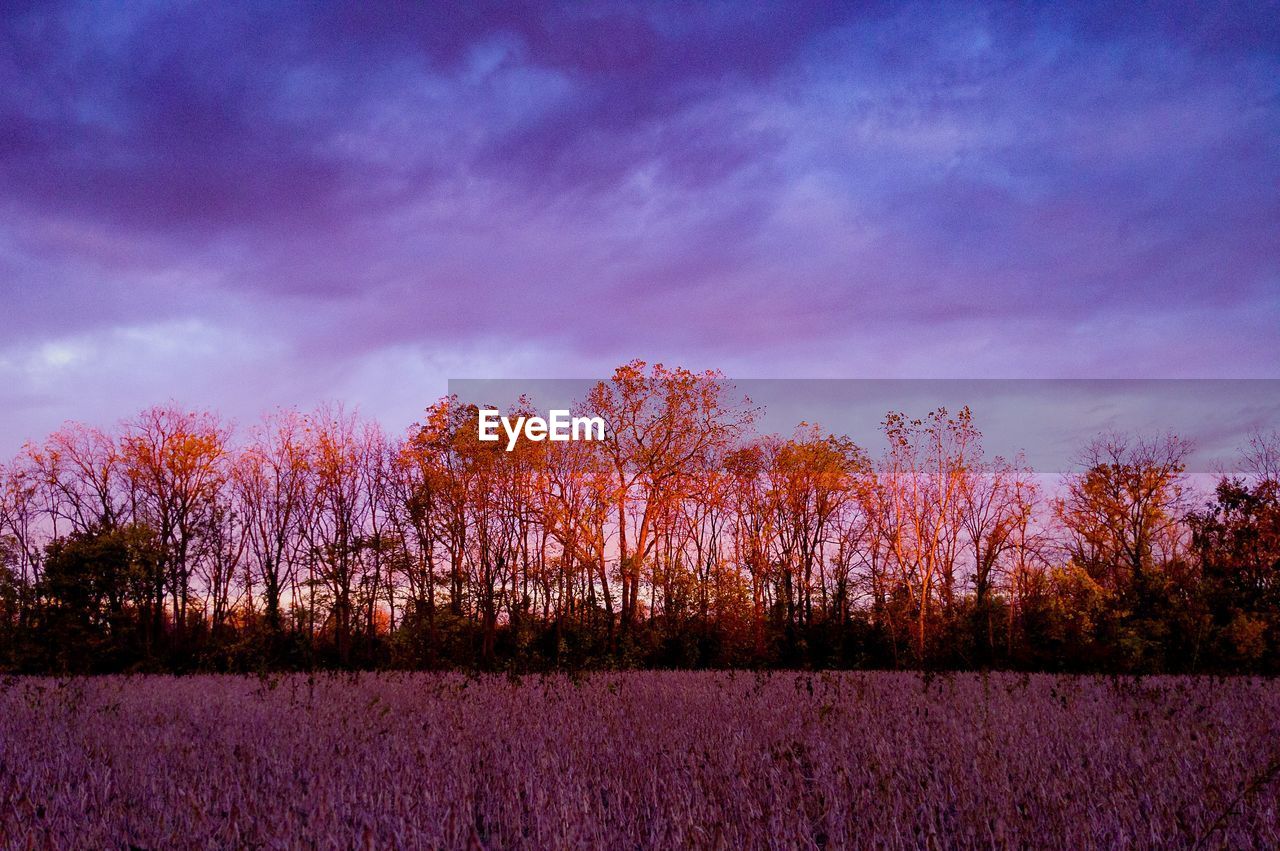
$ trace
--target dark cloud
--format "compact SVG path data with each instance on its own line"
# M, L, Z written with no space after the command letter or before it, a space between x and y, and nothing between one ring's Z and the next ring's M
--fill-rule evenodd
M1280 316L1280 15L1274 3L1206 6L1103 4L1050 8L960 4L854 8L848 4L479 4L130 4L12 5L0 26L0 284L6 308L0 359L12 408L73 415L82 383L136 385L139 393L201 392L248 408L353 391L392 409L374 372L400 368L434 381L450 370L580 371L639 356L768 373L1273 375Z

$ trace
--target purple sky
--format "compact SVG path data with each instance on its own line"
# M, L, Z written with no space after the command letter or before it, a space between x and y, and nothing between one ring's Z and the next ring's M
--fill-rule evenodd
M7 10L0 22L0 401L2 453L72 417L105 424L165 399L217 408L243 421L270 407L340 398L400 430L455 377L602 375L632 357L761 377L1003 376L1280 377L1280 3L1153 10L1127 3L1069 11L925 5L891 9L782 5L748 16L740 3L591 6L465 3L449 14L408 3L344 15L271 5L82 3Z

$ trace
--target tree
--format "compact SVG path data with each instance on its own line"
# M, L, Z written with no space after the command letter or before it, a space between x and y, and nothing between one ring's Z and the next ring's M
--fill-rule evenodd
M622 624L627 628L636 622L644 562L650 557L655 541L655 520L669 502L681 499L691 485L694 459L728 449L753 421L755 414L747 399L736 403L726 398L732 388L719 372L695 373L681 368L669 369L658 363L648 370L645 362L637 360L618 368L610 381L598 383L589 395L589 406L609 424L609 434L600 444L614 471L613 498L617 530Z
M607 630L612 630L614 617L614 597L610 586L607 565L608 523L613 491L611 468L603 454L584 441L548 444L545 472L546 487L542 492L541 514L546 529L559 546L559 561L555 642L557 649L563 636L564 619L576 613L584 617L595 613L597 588L604 605Z
M268 631L277 639L282 629L282 599L285 592L294 583L313 504L312 483L310 477L309 427L305 418L295 411L283 411L269 418L253 431L248 444L240 453L232 469L232 482L237 506L245 527L245 536L254 566L253 575L261 584Z
M307 581L312 596L309 607L313 614L316 608L315 593L322 586L327 593L335 647L339 664L345 666L351 661L355 603L353 593L360 579L362 549L370 505L362 479L370 473L364 445L359 438L360 424L356 417L340 407L324 406L309 417L312 439L307 467L312 476L313 507L306 530L310 561L319 574Z
M899 412L890 412L882 425L890 446L878 469L877 481L882 524L891 556L915 610L917 660L925 660L929 616L939 584L944 612L949 613L954 603L957 557L964 495L975 457L980 457L979 435L967 406L952 417L944 407L933 411L923 420L909 418Z
M1006 555L1013 554L1017 568L1029 543L1029 528L1033 521L1040 490L1022 459L1010 462L1000 457L985 463L981 458L979 449L975 449L975 460L961 481L960 500L960 522L971 551L973 573L975 646L979 648L984 661L989 660L995 648L993 592L997 568Z
M124 460L114 437L102 430L77 423L68 423L48 437L42 447L27 445L26 454L46 487L57 534L56 524L58 520L69 521L72 530L111 529L121 522L129 509L123 502L126 491L123 486Z
M822 434L816 425L802 423L790 441L768 444L766 473L775 513L777 561L781 568L782 605L788 629L813 623L814 591L820 595L819 611L825 610L828 604L825 550L833 541L834 528L841 515L858 504L856 498L870 475L871 465L866 453L848 438Z
M133 517L155 531L159 548L153 575L149 578L150 640L157 641L163 632L166 589L169 594L172 618L179 645L186 630L196 541L210 529L219 494L227 479L229 429L213 413L188 411L172 406L148 408L127 425L121 440L120 453Z
M1150 439L1113 433L1096 438L1085 447L1080 459L1083 472L1066 477L1066 495L1056 502L1056 512L1067 533L1068 555L1095 579L1113 591L1142 594L1153 571L1174 559L1183 543L1181 522L1186 513L1185 461L1191 445L1172 434Z
M1218 652L1222 657L1246 668L1257 668L1262 660L1280 644L1280 482L1276 477L1280 469L1268 462L1267 445L1256 438L1246 458L1246 476L1223 477L1216 487L1214 500L1188 518L1192 533L1192 545L1199 558L1204 582L1203 594L1217 634Z
M1150 438L1111 433L1089 442L1081 456L1082 472L1066 476L1065 493L1054 506L1066 537L1066 552L1073 566L1083 571L1108 596L1106 617L1098 624L1096 640L1113 665L1123 669L1162 669L1166 662L1196 653L1194 644L1186 653L1173 651L1175 641L1199 632L1187 607L1194 575L1184 558L1186 538L1187 490L1184 472L1191 445L1171 434Z
M53 666L67 673L117 669L129 658L138 625L139 604L146 593L148 571L157 547L152 532L144 527L129 526L112 528L99 527L76 531L50 542L46 549L45 568L38 592L43 602L43 643L54 653Z
M1046 500L1024 460L988 459L969 411L935 410L919 420L891 411L883 422L886 443L874 458L846 438L803 423L789 438L753 432L755 411L718 372L697 373L634 361L573 406L576 415L601 415L611 426L604 441L491 443L478 440L476 405L441 398L401 440L337 406L279 412L238 437L214 414L152 407L114 429L68 424L0 467L0 665L24 670L237 669L307 664L548 667L590 665L971 665L1106 671L1217 670L1280 671L1280 515L1277 479L1280 436L1256 432L1236 469L1193 512L1185 441L1106 434L1088 443L1055 500ZM521 398L511 413L533 414L532 402Z

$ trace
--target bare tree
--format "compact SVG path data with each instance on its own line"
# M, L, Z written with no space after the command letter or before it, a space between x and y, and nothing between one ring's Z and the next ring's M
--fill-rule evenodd
M290 409L271 416L252 432L249 442L241 451L233 470L233 485L239 512L243 521L256 579L261 582L268 630L278 635L282 627L282 597L293 582L302 551L313 500L309 470L308 426L305 418Z

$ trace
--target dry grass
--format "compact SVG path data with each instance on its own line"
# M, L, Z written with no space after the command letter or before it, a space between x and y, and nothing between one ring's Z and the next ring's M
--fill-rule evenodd
M0 830L6 847L442 847L672 847L774 848L848 847L1280 847L1276 757L1280 747L1280 682L1252 679L1151 678L1142 680L962 675L927 680L912 674L653 673L514 679L425 674L338 676L46 679L9 680L0 693Z

